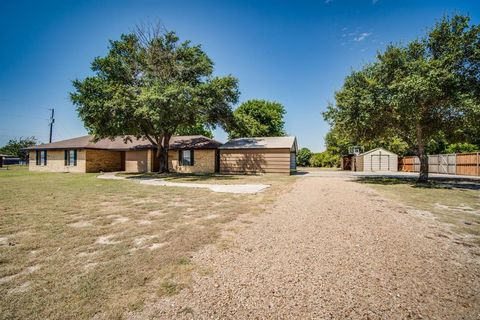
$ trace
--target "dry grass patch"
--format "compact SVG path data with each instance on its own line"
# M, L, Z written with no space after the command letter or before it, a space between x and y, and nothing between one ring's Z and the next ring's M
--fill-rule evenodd
M101 180L90 174L32 173L23 169L0 171L0 296L0 319L73 318L77 319L98 318L122 318L125 312L142 308L144 304L156 300L159 296L174 294L189 285L190 273L198 268L189 261L193 253L205 245L217 242L225 225L243 214L259 214L284 189L294 181L294 177L249 177L245 179L273 184L271 189L256 195L220 194L201 189L192 189L143 185L126 181Z
M410 212L428 218L436 219L448 225L451 231L462 236L462 244L467 245L475 245L480 247L480 181L442 180L432 180L427 184L419 184L413 179L375 178L362 178L360 181L368 184L376 190L390 198L404 204L409 208Z

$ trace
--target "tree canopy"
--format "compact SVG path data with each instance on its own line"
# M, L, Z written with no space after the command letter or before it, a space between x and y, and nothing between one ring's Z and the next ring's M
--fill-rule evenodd
M335 125L327 134L325 138L325 143L328 151L335 155L346 155L349 151L349 147L357 145L363 146L365 150L370 150L379 147L384 148L399 155L408 155L411 151L407 143L400 138L394 135L392 135L380 138L372 139L365 141L356 140L349 132L340 131Z
M330 150L325 150L325 151L318 153L313 153L309 161L311 166L316 167L327 167L331 168L340 166L340 156L331 152Z
M176 130L175 134L178 135L201 135L205 136L209 138L213 138L213 134L212 130L208 128L208 127L201 123L197 123L196 125L191 126L181 126Z
M376 60L358 71L354 71L346 78L343 86L335 95L335 105L330 105L324 115L325 119L340 130L349 133L356 141L371 141L395 136L405 142L420 157L420 181L426 181L428 177L428 161L426 147L431 139L442 133L452 142L461 139L468 140L471 133L480 131L480 26L470 25L469 17L457 15L451 18L444 18L423 38L411 42L404 46L390 44L383 53L379 53Z
M312 152L307 148L302 148L298 151L296 160L298 166L302 166L305 167L310 165L310 159L312 155Z
M14 138L9 140L6 145L0 148L0 154L11 155L15 156L25 161L27 158L27 153L22 149L36 145L38 142L36 138L32 136L33 137L26 137Z
M234 121L234 125L228 130L229 138L250 137L260 137L281 136L285 136L284 123L285 108L280 103L256 99L247 101L241 104L233 113Z
M75 91L71 93L71 98L88 131L97 138L110 138L132 135L138 138L145 137L157 148L157 156L160 160L160 171L168 171L167 154L170 138L178 132L185 132L201 128L213 128L217 125L227 128L232 122L232 106L238 99L237 79L231 76L213 77L213 63L199 45L193 45L188 41L180 42L179 37L173 32L165 31L158 28L142 28L135 33L122 35L119 40L110 41L110 49L105 57L98 57L93 60L91 68L95 74L82 80L72 81Z

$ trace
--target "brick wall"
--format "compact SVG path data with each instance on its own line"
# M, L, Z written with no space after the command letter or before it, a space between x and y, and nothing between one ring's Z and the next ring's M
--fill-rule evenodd
M194 151L194 166L179 166L179 150L169 150L168 155L168 164L169 170L173 172L184 173L215 173L215 150L207 149L198 149Z
M65 166L64 150L47 150L47 166L36 165L36 151L30 151L29 166L29 171L59 172L86 172L86 163L85 158L86 152L82 149L77 150L77 166Z
M88 149L86 152L86 172L98 172L102 171L105 172L120 171L122 166L121 161L121 152L117 151L99 150Z

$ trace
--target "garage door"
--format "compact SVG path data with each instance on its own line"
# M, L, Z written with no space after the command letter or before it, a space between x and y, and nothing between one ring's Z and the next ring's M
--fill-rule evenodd
M373 154L375 155L371 155L371 171L389 171L390 169L390 157L389 155L377 154Z

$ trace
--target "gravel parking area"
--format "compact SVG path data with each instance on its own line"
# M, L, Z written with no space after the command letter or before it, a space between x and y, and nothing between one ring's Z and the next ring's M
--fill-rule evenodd
M209 246L193 256L193 260L203 272L195 273L192 285L174 296L163 298L138 313L129 314L131 318L242 319L339 319L343 318L356 319L476 319L480 318L480 258L470 248L454 243L444 235L445 226L434 220L423 217L381 197L374 191L366 186L341 177L311 177L298 179L291 191L282 196L266 214L236 221L223 237L230 240L228 247Z

